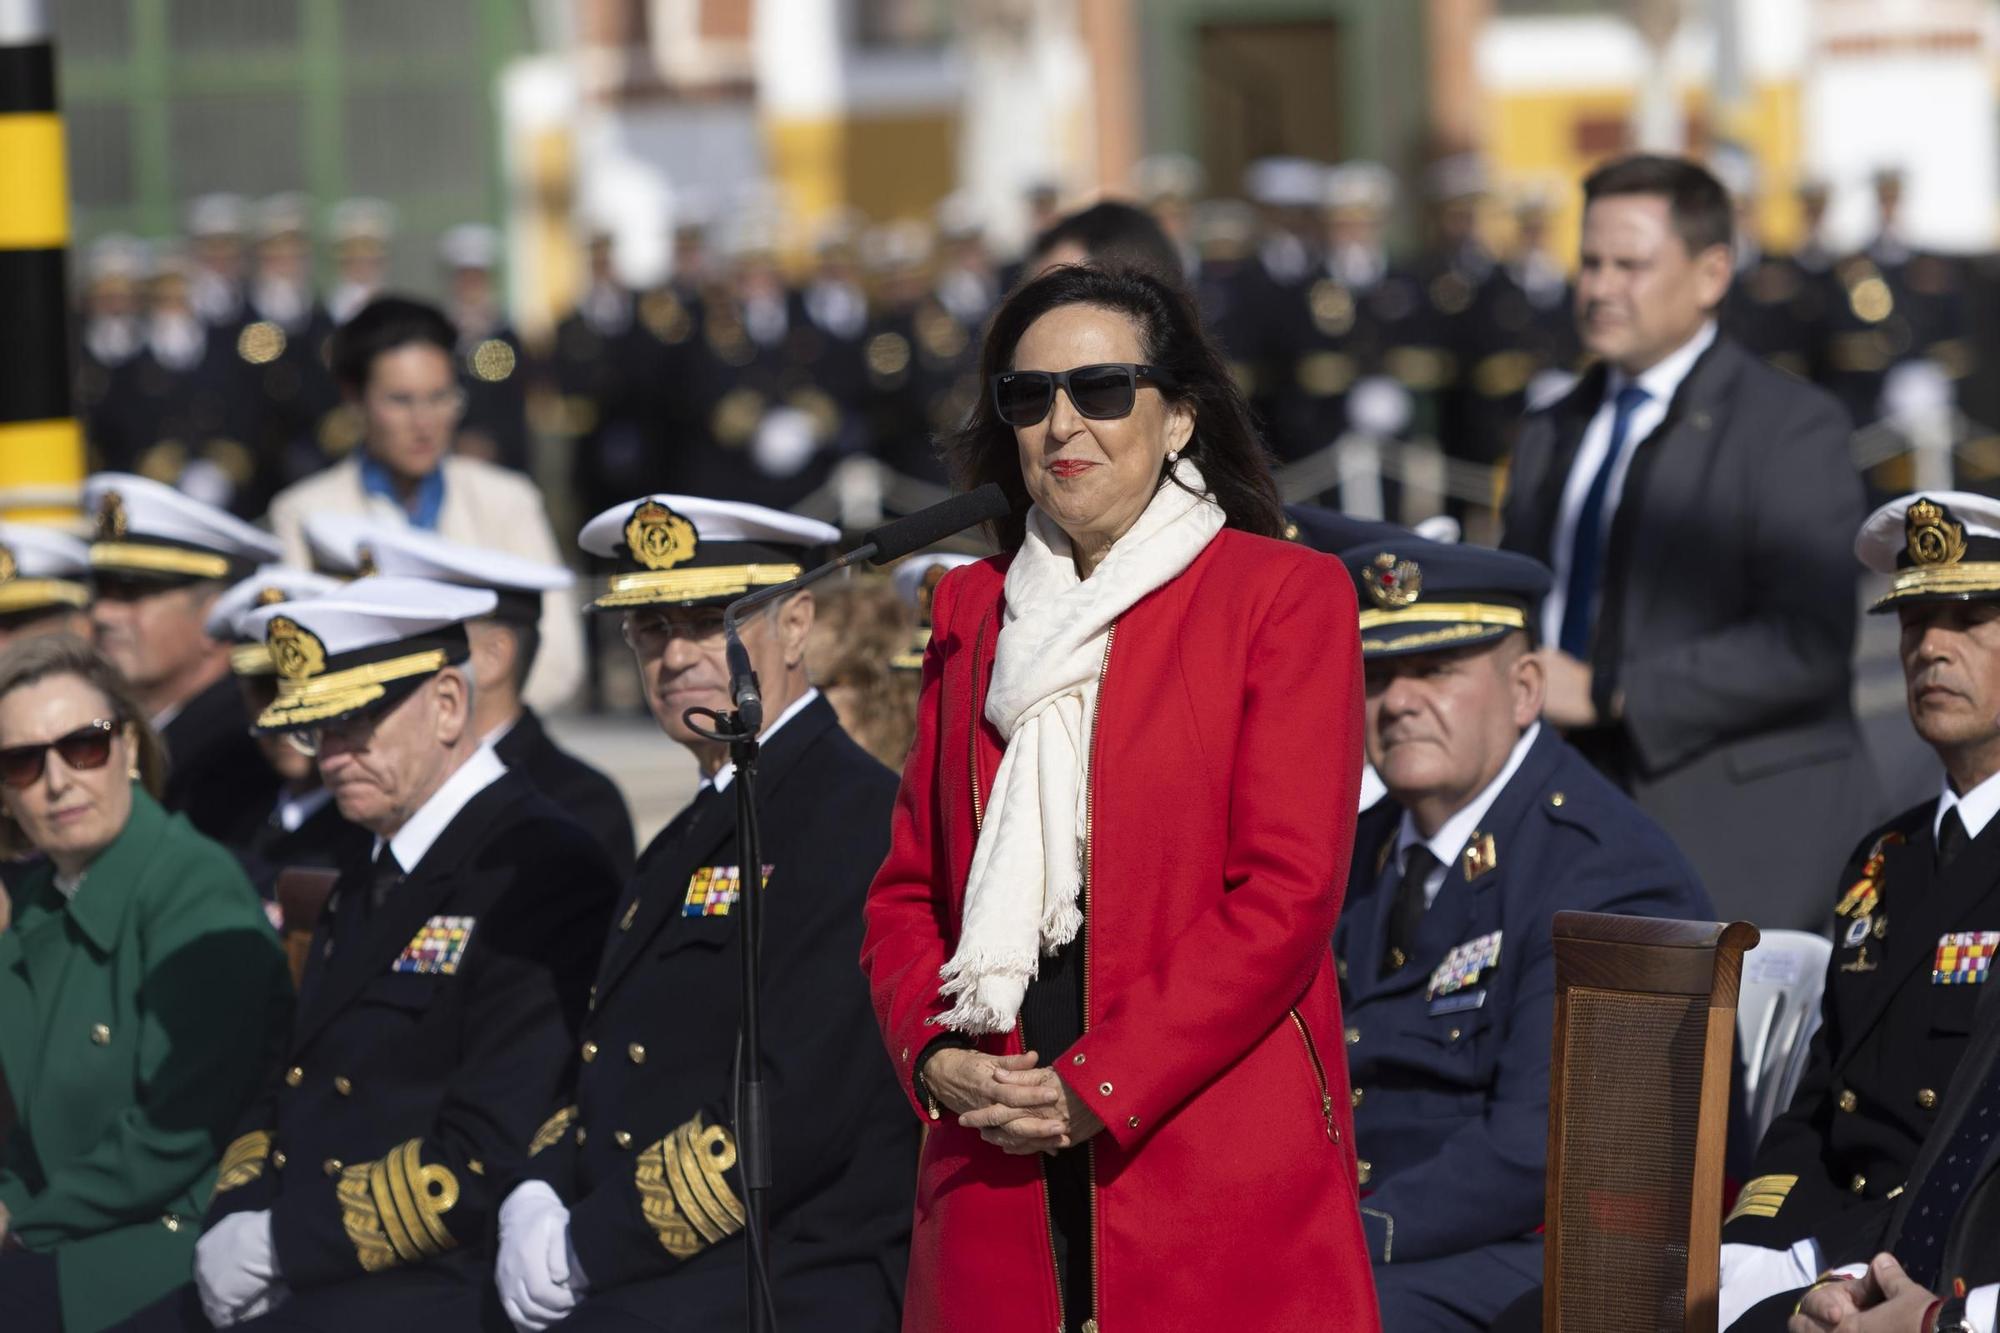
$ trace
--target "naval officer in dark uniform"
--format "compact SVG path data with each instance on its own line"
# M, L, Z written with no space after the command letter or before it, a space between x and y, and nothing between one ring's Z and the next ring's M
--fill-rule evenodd
M1346 1027L1362 1212L1384 1327L1399 1333L1480 1329L1540 1281L1553 995L1552 915L1566 909L1701 919L1712 909L1692 870L1663 833L1552 730L1539 723L1543 678L1532 648L1548 571L1525 556L1409 538L1354 547L1342 556L1358 584L1366 690L1365 746L1390 795L1359 818L1347 900L1334 936Z
M1957 492L1933 492L1895 499L1867 518L1855 545L1863 564L1893 580L1873 610L1898 615L1909 711L1914 730L1937 753L1946 775L1940 793L1862 837L1833 891L1836 928L1818 1030L1794 1101L1765 1131L1754 1169L1722 1231L1722 1325L1769 1294L1805 1286L1821 1271L1827 1241L1872 1202L1899 1197L1973 1031L1975 1011L2000 943L2000 735L2000 541L2000 500Z
M412 529L383 527L370 533L368 544L375 569L382 575L418 577L492 591L498 599L493 614L467 623L475 688L474 725L477 733L511 769L522 773L548 798L594 835L623 883L634 864L635 836L625 799L610 777L555 744L536 712L522 701L522 690L540 647L539 625L547 592L569 589L575 579L569 569L500 551L465 545Z
M570 1080L569 1058L616 885L609 865L590 838L473 734L465 621L492 612L493 594L417 580L369 578L320 597L270 606L255 614L277 668L278 692L257 727L289 733L314 754L343 815L374 833L373 857L342 875L313 939L295 1024L284 1054L226 1150L195 1262L195 1286L140 1316L139 1330L221 1327L339 1333L362 1329L506 1329L491 1294L489 1241L498 1186L522 1170L536 1125Z
M229 670L228 645L209 637L204 626L215 599L230 585L283 556L283 547L269 533L160 483L131 474L99 473L85 481L84 503L97 522L89 553L94 593L91 615L96 644L132 685L168 752L169 775L161 804L185 815L200 833L225 839L243 808L269 808L278 782L249 737L249 718Z
M241 809L230 832L219 840L235 854L262 900L274 927L284 928L276 893L276 879L285 869L341 869L370 855L373 835L342 817L331 791L321 780L315 761L279 733L259 733L254 738L263 758L280 782L271 805ZM342 586L340 580L314 572L272 564L230 588L215 602L206 627L210 637L230 644L231 671L250 717L257 717L275 701L278 677L269 649L252 618L263 607L324 594Z
M578 1050L577 1096L542 1127L527 1178L503 1204L497 1278L502 1304L518 1329L736 1331L746 1324L742 1195L733 1101L740 1007L741 867L733 770L725 749L690 732L682 716L687 707L729 708L721 608L742 593L796 576L838 533L822 523L742 504L658 494L614 507L585 526L580 544L615 567L595 607L620 614L660 728L694 755L704 776L696 798L648 847L618 911ZM814 599L803 592L751 618L741 633L762 687L766 719L757 783L767 906L762 925L764 1074L772 1093L771 1273L779 1325L791 1333L888 1333L898 1327L918 1141L892 1067L882 1054L858 957L865 890L885 854L897 778L847 736L804 672Z

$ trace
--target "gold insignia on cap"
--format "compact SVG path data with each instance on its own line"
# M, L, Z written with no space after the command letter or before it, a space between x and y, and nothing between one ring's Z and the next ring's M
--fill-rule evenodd
M289 618L277 617L270 622L267 631L267 642L277 673L289 680L304 680L325 670L326 658L324 645L316 636Z
M18 574L18 564L10 548L0 543L0 581L12 580Z
M117 490L106 490L100 497L96 519L96 538L100 541L120 541L127 535L128 523L122 496Z
M288 600L287 596L281 588L274 586L265 586L258 591L255 600L255 604L260 607L280 604Z
M355 578L375 577L378 573L375 554L371 545L363 543L357 547Z
M1398 559L1393 553L1382 552L1363 570L1363 581L1372 599L1382 608L1406 608L1418 600L1422 587L1422 573L1417 561Z
M692 522L659 502L648 500L638 506L625 527L626 544L637 562L649 570L668 570L694 557L697 549L697 534Z
M1963 524L1951 520L1941 506L1928 499L1920 499L1906 511L1906 548L1911 561L1918 566L1956 565L1963 557L1967 548Z

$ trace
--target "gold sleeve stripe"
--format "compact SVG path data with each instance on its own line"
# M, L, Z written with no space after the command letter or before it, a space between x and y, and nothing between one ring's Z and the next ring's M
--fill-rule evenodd
M337 1191L343 1210L343 1223L365 1270L372 1271L427 1259L456 1247L458 1242L441 1219L459 1199L459 1187L453 1172L441 1165L424 1165L421 1160L421 1140L411 1140L397 1146L382 1160L344 1168Z
M255 1131L239 1137L227 1147L220 1163L215 1189L218 1194L247 1185L262 1175L271 1146L271 1135L264 1131Z
M529 1157L534 1157L556 1144L568 1131L578 1117L578 1107L572 1105L557 1111L537 1130L529 1146Z
M1755 1178L1744 1186L1735 1205L1725 1220L1725 1225L1742 1217L1772 1218L1776 1216L1799 1178L1794 1175L1769 1175Z
M725 1173L737 1163L737 1149L732 1135L725 1126L703 1126L699 1114L639 1154L634 1176L644 1216L661 1244L675 1259L684 1260L743 1229L744 1210L727 1181Z

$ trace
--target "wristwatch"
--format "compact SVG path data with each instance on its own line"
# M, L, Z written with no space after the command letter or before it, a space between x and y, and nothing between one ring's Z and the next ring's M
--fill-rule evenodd
M1977 1333L1967 1317L1967 1303L1965 1297L1953 1295L1944 1300L1939 1309L1935 1323L1931 1326L1930 1333Z

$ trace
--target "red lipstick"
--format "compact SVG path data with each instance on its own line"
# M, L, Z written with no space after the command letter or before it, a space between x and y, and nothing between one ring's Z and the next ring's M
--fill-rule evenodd
M1088 470L1098 465L1094 462L1076 459L1062 459L1049 464L1049 471L1055 476L1062 479L1070 479L1081 475Z

